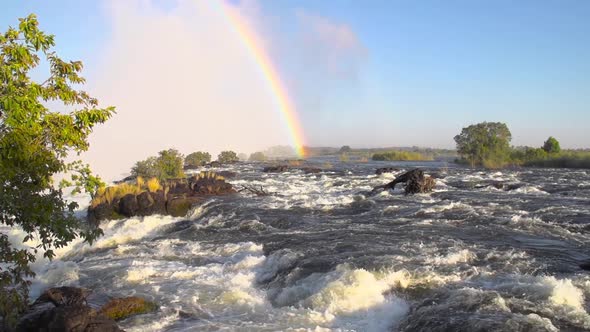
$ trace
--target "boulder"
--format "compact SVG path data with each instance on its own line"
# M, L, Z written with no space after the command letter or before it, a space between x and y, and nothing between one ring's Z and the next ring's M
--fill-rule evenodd
M300 169L306 174L314 174L322 172L323 170L319 168L315 167L301 167Z
M407 172L395 178L394 180L387 184L382 186L378 186L373 189L373 193L380 189L391 189L393 190L398 183L405 183L405 195L411 194L431 192L434 188L437 182L431 177L425 176L423 171L419 169L415 169Z
M376 175L380 175L384 173L391 173L398 172L399 170L399 169L391 167L381 167L383 168L378 168L375 173Z
M166 206L167 198L166 194L164 190L160 190L156 192L150 192L150 195L154 201L154 202L152 206L152 214L156 214L165 215L167 212Z
M192 194L197 195L223 195L236 193L231 184L227 183L222 177L213 175L214 176L196 176L189 179L189 186L192 191Z
M174 197L169 199L166 204L167 215L168 214L175 217L182 217L186 216L189 210L195 205L202 202L204 198L193 196L180 196Z
M132 296L133 297L117 298L111 300L99 309L99 314L101 314L108 318L115 320L121 320L134 315L152 312L158 309L157 305L140 297Z
M119 204L118 213L124 216L129 217L135 216L138 215L139 210L139 206L137 198L138 197L134 194L128 194L124 196L120 200Z
M276 166L270 166L264 167L263 172L268 173L280 173L284 172L289 171L290 167L287 165L280 165Z
M46 290L30 307L17 324L16 331L53 331L76 332L87 332L104 331L109 332L122 331L113 320L103 316L87 305L86 298L91 292L87 289L71 287L59 287Z
M113 219L112 218L115 211L113 205L106 203L102 203L95 206L89 206L87 214L87 218L91 225L98 226L101 220Z

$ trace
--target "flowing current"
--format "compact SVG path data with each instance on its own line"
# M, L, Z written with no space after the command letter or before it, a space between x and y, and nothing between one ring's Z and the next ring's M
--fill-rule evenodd
M368 163L352 164L320 160L315 165L326 168L325 173L309 174L296 170L278 174L261 172L262 165L245 163L218 169L236 172L236 177L227 180L235 186L250 185L274 195L258 196L246 192L226 197L216 197L197 207L184 218L154 216L105 222L101 225L105 234L92 246L78 242L58 251L58 258L51 263L41 260L34 266L38 274L30 295L33 299L47 286L74 285L115 296L141 295L160 305L158 312L132 317L119 324L128 331L514 331L567 331L590 330L590 274L577 265L590 257L590 170L527 169L491 171L469 169L441 163ZM369 196L371 189L414 167L422 167L426 173L437 176L437 186L432 194L404 196L402 188ZM375 168L385 166L397 167L400 171L375 176ZM498 189L491 183L505 183Z

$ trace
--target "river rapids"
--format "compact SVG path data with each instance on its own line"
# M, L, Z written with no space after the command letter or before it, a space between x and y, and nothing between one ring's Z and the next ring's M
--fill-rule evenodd
M590 170L523 169L492 171L465 168L446 163L341 163L335 160L315 160L315 165L327 169L319 174L306 174L298 169L279 174L262 173L260 164L245 163L214 169L236 172L237 176L227 180L235 186L252 185L274 195L260 196L245 192L232 196L213 198L195 208L185 217L154 216L103 222L104 236L92 245L76 242L58 251L58 258L50 262L40 259L34 265L37 276L32 285L31 299L50 286L75 285L116 296L140 295L159 304L159 311L126 319L119 324L127 331L558 331L590 330L590 272L581 270L577 264L590 258ZM434 193L405 196L401 187L370 196L371 189L416 166L437 177ZM375 175L376 167L399 167L398 173ZM510 190L487 185L498 182L509 184ZM21 234L12 229L10 235L16 241ZM89 198L78 196L83 209Z

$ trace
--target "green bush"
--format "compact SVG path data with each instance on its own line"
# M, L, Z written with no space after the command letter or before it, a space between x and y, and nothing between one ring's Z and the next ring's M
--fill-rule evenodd
M184 163L188 166L201 166L211 161L211 155L207 152L198 151L190 154L186 156Z
M390 151L386 152L373 154L372 160L377 161L420 161L433 160L429 157L417 152L401 151Z
M218 162L223 163L231 163L239 161L239 157L238 156L234 151L223 151L218 155L217 160Z
M255 152L251 154L248 159L249 161L258 162L262 162L267 160L267 158L263 152Z
M184 159L183 155L175 149L161 150L157 157L150 157L145 160L137 162L130 172L135 176L140 176L144 178L156 178L163 182L164 181L171 178L180 178L185 177L183 169Z
M501 167L509 162L511 134L506 124L497 122L483 122L463 128L460 134L454 137L457 146L457 150L463 161L473 166Z
M542 149L546 152L549 153L559 153L561 150L559 142L553 137L551 136L545 141Z

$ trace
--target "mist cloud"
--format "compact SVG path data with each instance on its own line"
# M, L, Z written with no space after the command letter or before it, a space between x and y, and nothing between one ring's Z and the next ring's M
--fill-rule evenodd
M97 74L89 81L93 83L91 90L104 102L117 107L117 114L104 125L96 129L91 138L91 149L84 157L100 175L112 179L129 170L133 163L172 146L185 154L198 150L210 151L215 156L220 150L231 149L241 152L251 152L265 148L272 144L290 144L289 136L272 95L258 67L219 7L225 5L206 1L175 1L172 8L160 8L150 1L111 1L106 4L112 32L104 48ZM231 7L240 14L255 15L254 1Z

